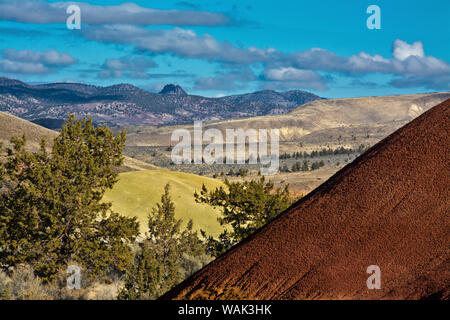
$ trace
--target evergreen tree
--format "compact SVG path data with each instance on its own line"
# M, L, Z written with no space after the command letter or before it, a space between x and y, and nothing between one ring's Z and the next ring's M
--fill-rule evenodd
M31 264L37 274L46 281L51 280L58 270L65 267L69 261L77 263L88 276L103 276L112 271L124 272L129 266L132 259L132 253L129 245L138 234L138 224L135 218L125 218L110 210L111 204L101 201L105 191L113 186L117 178L115 167L122 163L122 149L125 142L125 133L114 136L109 128L105 127L94 128L91 119L78 121L71 115L55 139L50 153L47 152L45 141L41 142L40 150L36 153L25 151L26 137L11 139L13 147L7 149L7 157L5 165L8 190L0 195L0 267L6 269L24 263Z
M311 166L311 170L315 170L319 168L320 168L320 163L318 161L314 161Z
M309 164L308 160L304 160L303 163L302 168L301 166L301 171L309 171Z
M279 188L274 191L274 184L270 181L266 183L263 175L260 180L256 180L241 182L229 182L226 178L225 182L226 188L221 187L209 192L204 184L199 195L196 191L194 195L196 202L209 204L214 207L220 207L222 211L222 216L218 220L221 225L230 226L232 231L225 230L216 240L211 236L208 237L207 246L208 253L216 257L223 253L233 245L241 241L269 222L292 203L287 184L283 189ZM205 232L201 233L206 236Z
M205 247L197 235L193 230L193 223L191 219L184 230L181 228L182 220L175 218L175 206L170 196L170 185L167 184L161 197L161 202L156 204L148 218L148 230L147 237L140 245L135 257L135 263L126 276L124 288L119 292L118 299L155 299L183 280L183 266L184 260L190 257L201 257L205 252Z
M291 169L293 172L297 172L301 170L301 167L300 162L296 161L293 165Z

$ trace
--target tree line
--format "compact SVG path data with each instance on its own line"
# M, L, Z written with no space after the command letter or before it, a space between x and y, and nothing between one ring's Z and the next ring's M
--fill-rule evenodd
M344 154L349 155L353 153L362 153L366 151L369 147L362 144L356 149L346 148L342 146L334 149L330 148L323 148L320 150L314 150L310 152L304 151L302 152L284 153L280 155L280 159L288 159L295 158L293 159L308 158L312 158L320 156L339 155Z

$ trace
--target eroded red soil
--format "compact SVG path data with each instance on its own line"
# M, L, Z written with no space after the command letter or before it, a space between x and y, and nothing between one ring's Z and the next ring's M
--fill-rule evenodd
M384 299L394 299L449 298L449 254L450 232L449 223L450 207L449 203L450 161L450 98L420 116L379 143L340 171L261 230L198 272L165 295L162 299ZM378 265L381 270L381 289L369 290L365 284L369 275L365 272L369 265Z

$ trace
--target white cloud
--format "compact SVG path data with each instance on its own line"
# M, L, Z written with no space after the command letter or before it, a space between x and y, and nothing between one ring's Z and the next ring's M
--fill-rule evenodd
M421 41L409 44L401 40L395 40L393 47L393 57L389 59L380 55L361 52L347 57L339 56L332 52L321 48L314 48L300 52L284 53L271 48L262 49L254 47L242 48L225 41L219 42L209 34L199 35L194 31L176 28L165 30L149 30L134 26L124 25L112 25L88 30L84 32L84 36L89 39L106 42L126 43L134 45L137 49L155 54L169 54L180 57L202 59L218 62L228 68L233 65L246 65L259 64L264 68L264 81L291 82L285 85L278 84L282 87L291 86L297 81L296 85L322 90L326 88L326 81L315 71L338 72L348 76L378 73L408 77L421 78L423 82L429 80L431 84L435 84L437 77L450 74L450 63L431 56L426 56ZM216 85L222 88L238 88L242 86L234 81L228 84L225 76L219 76L197 79L196 88L205 90Z
M393 48L393 57L398 60L402 61L406 59L411 56L423 57L425 56L422 42L420 41L415 42L411 44L411 45L406 42L399 39L398 39L394 41Z
M149 78L149 75L145 72L150 68L154 68L158 66L154 61L147 57L143 56L131 57L133 56L124 56L124 57L105 60L105 61L101 68L103 69L98 74L98 78L120 78L124 76L131 77L129 78L144 79Z
M32 63L12 61L7 59L0 59L0 70L5 73L24 74L43 74L50 73L51 69L48 68L41 63Z
M279 52L273 48L262 49L254 47L242 48L225 41L219 42L209 34L199 35L194 31L176 27L168 30L151 30L129 25L108 25L97 28L85 30L84 34L86 38L102 42L125 43L135 45L137 49L150 52L154 54L169 54L185 58L195 58L234 64L248 64L261 63L268 69L291 68L295 69L345 73L350 75L355 74L379 73L410 76L434 75L448 73L450 69L450 65L444 61L431 56L426 56L421 42L416 42L411 45L401 40L395 40L393 48L393 58L389 59L377 54L373 55L363 52L346 57L339 56L332 52L321 48L314 48L300 52L288 53Z
M280 67L282 68L270 69L266 69L264 72L264 78L266 81L262 86L263 88L268 89L279 89L283 90L288 89L312 89L322 91L327 89L326 80L316 72L311 70L307 70L299 69L291 67Z
M82 15L82 23L95 24L110 24L114 23L148 25L204 25L208 26L221 25L225 25L230 23L230 19L223 14L210 12L187 10L160 10L143 7L133 3L125 3L118 5L108 5L104 6L91 4L83 2L75 2L80 7ZM50 3L39 0L0 0L0 20L14 21L28 23L65 23L67 16L66 10L68 6L74 2L58 2Z
M115 43L122 43L135 45L137 49L154 53L166 53L181 57L204 59L229 63L249 63L262 62L277 54L273 48L263 49L252 47L245 49L239 48L225 41L219 42L209 34L199 35L194 31L176 27L168 30L159 29L155 30L149 30L135 26L118 24L120 25L109 25L93 28L86 28L82 34L88 39L102 42Z
M394 42L393 51L393 59L388 59L376 54L372 55L363 52L347 57L339 57L334 53L324 49L316 48L288 55L284 59L286 65L302 69L306 69L341 72L351 74L364 74L377 72L387 74L414 76L418 76L444 74L450 72L450 65L446 62L431 56L426 56L421 42L416 42L410 45L403 41L398 39Z
M26 50L19 50L7 48L2 50L2 54L4 58L14 61L31 62L36 62L41 63L52 66L67 66L76 63L76 60L69 54L64 52L60 53L55 50L38 51Z
M304 80L313 80L315 81L320 79L320 76L315 72L310 70L306 70L298 69L291 67L283 67L278 69L269 69L265 71L265 75L266 79L271 80L282 81L289 80L287 81Z
M66 67L76 63L76 59L67 53L64 52L60 53L54 50L39 51L25 50L19 50L8 48L2 49L2 59L0 59L0 67L3 72L8 73L33 74L42 74L56 72L57 68Z

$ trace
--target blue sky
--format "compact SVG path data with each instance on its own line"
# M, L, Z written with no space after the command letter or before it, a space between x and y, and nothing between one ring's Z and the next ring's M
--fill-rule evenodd
M32 83L55 82L79 82L98 85L129 83L150 91L158 91L165 83L178 83L190 93L212 96L228 95L265 89L279 90L302 89L328 98L399 94L450 90L450 24L448 16L450 1L398 1L327 0L305 1L280 0L238 1L206 1L178 0L125 2L121 1L99 1L71 2L32 0L0 0L0 75ZM69 30L66 25L66 8L74 2L81 8L81 30ZM368 5L378 5L381 13L381 29L368 29L366 25Z

